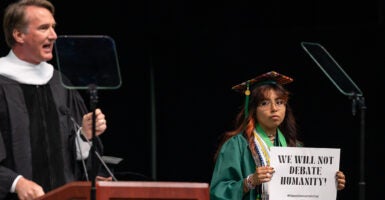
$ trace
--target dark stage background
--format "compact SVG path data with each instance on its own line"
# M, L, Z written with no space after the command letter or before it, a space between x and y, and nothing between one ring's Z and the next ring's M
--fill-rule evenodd
M116 90L99 90L99 105L107 116L108 131L101 136L104 142L106 155L124 158L114 169L119 180L138 180L210 182L213 165L212 157L216 149L217 139L223 132L232 128L232 123L245 98L230 90L233 85L265 72L275 70L292 77L296 80L288 86L292 93L291 105L294 109L299 125L302 139L307 147L341 148L340 169L346 173L348 183L346 189L338 193L338 199L358 199L360 114L353 116L351 100L341 94L299 45L301 41L318 42L326 48L363 92L366 102L366 150L365 175L367 199L378 199L383 193L385 138L382 128L385 113L383 68L385 64L385 32L384 27L385 3L379 0L362 2L322 0L317 0L302 2L282 1L154 1L149 0L133 1L115 1L66 0L62 1L51 1L56 5L57 35L71 34L90 35L108 35L114 38L117 46L123 86ZM1 55L5 55L9 50L1 39ZM5 7L12 0L1 0L1 15Z

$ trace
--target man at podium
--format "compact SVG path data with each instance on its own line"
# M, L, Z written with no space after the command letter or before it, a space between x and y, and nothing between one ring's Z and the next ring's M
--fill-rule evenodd
M7 44L11 49L8 54L0 59L0 199L33 199L65 184L77 180L86 180L88 170L97 167L90 164L91 155L90 151L93 133L97 136L103 133L107 128L104 114L98 109L88 113L84 102L80 94L75 90L66 90L60 80L59 71L54 69L52 65L47 62L53 58L52 50L57 36L55 30L54 7L48 0L20 0L8 6L4 14L3 23L4 33ZM100 139L94 138L92 144L97 151L102 151L102 145Z

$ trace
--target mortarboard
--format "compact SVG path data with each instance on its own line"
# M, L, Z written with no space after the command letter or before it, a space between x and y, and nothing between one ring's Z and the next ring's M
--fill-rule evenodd
M274 71L270 71L270 72L265 73L256 77L236 85L232 87L232 90L234 90L238 92L242 92L244 93L246 97L245 104L245 118L247 117L248 113L248 108L250 92L250 87L256 87L261 85L270 84L277 84L284 85L290 83L294 81L293 78L278 73Z

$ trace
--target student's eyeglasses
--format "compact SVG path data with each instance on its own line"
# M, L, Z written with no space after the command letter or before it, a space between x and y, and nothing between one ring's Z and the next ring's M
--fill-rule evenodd
M258 104L258 108L259 107L263 109L267 109L271 107L272 103L278 108L282 108L282 107L286 106L286 101L283 99L278 99L276 100L263 100Z

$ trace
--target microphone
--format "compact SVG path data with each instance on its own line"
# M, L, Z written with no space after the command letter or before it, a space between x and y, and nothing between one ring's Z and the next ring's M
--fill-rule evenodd
M83 134L81 130L81 127L75 120L71 115L68 108L64 106L60 106L59 109L60 113L67 116L71 121L73 125L75 130L77 130L77 134L79 131L79 135L83 138L82 139L86 140L89 145L91 146L93 145ZM104 161L98 152L95 150L94 152L99 161L104 167L105 169L111 177L112 177L113 181L117 181L117 180L114 175ZM81 152L80 152L84 173L85 171L86 180L89 181L88 175L82 152ZM76 143L78 147L80 150L81 151L80 144L78 140L79 139L76 139Z

